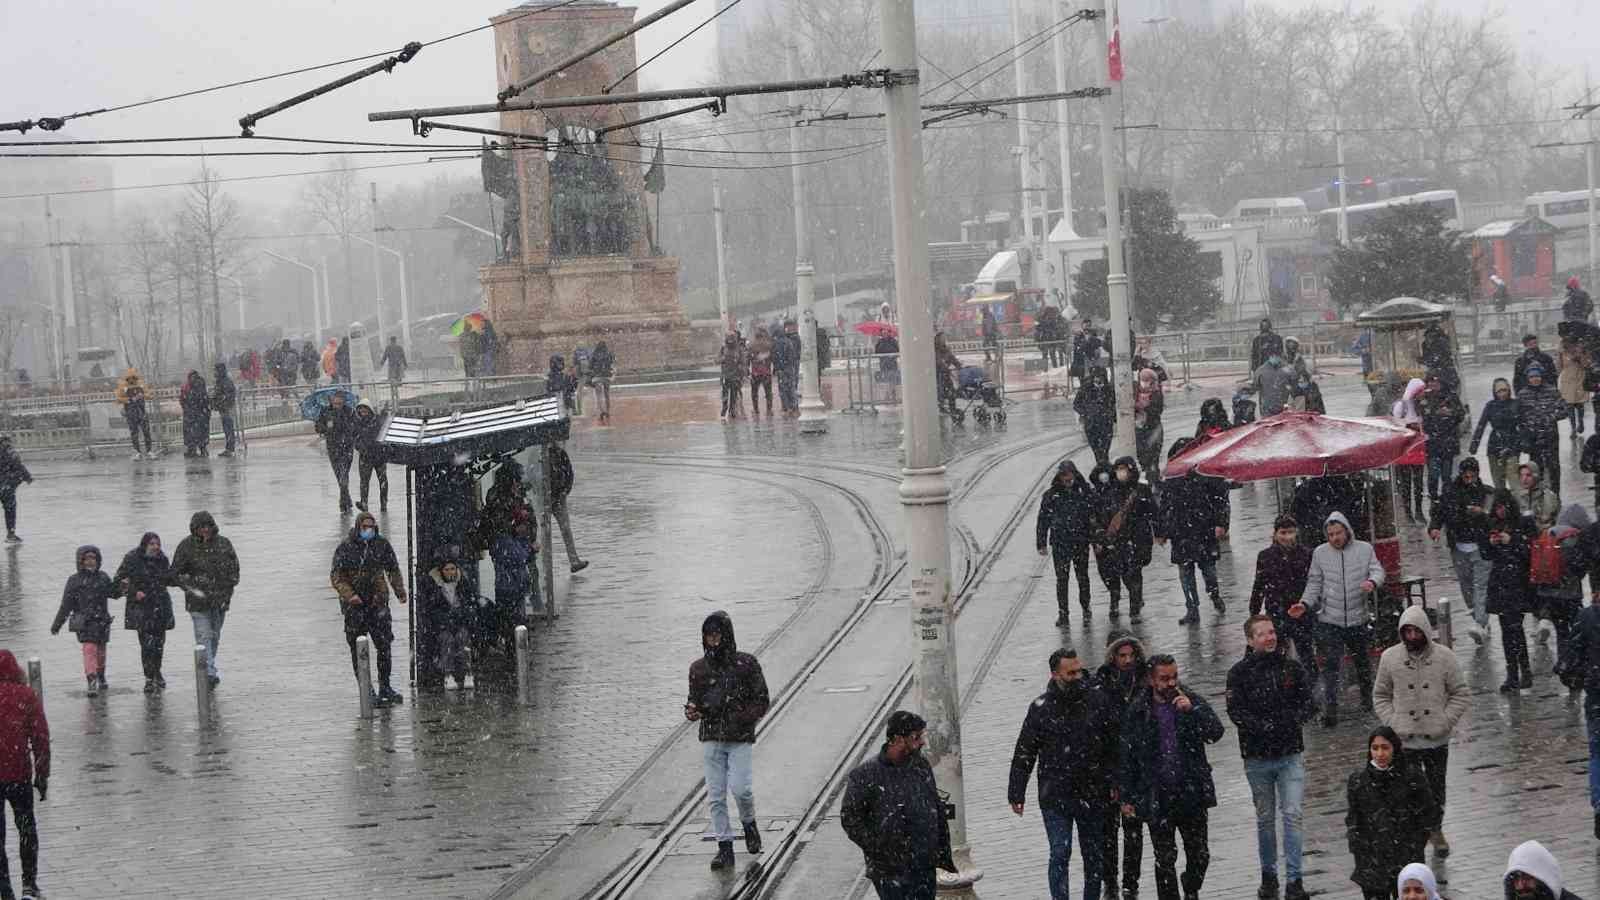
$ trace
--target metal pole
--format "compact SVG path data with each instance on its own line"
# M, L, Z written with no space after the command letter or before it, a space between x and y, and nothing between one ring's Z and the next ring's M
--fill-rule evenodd
M541 476L539 484L539 506L541 510L542 526L540 540L540 549L544 562L543 585L544 589L545 615L547 621L553 620L557 615L553 561L553 544L551 502L552 495L550 489L552 470L552 462L548 445L540 447L540 458Z
M1019 177L1020 209L1027 253L1031 256L1035 243L1030 190L1031 183L1029 162L1030 152L1027 118L1027 107L1024 103L1016 109L1017 145ZM1019 48L1012 51L1013 72L1016 94L1021 96L1026 94L1026 76L1022 53ZM1021 0L1011 0L1010 7L1011 32L1014 47L1019 47L1022 42L1022 11ZM1027 278L1019 283L1019 287L1032 288L1036 267L1030 267ZM1016 237L1013 233L1013 246Z
M1448 598L1442 598L1439 602L1439 611L1438 632L1440 641L1448 647L1453 647L1453 624L1451 619L1452 611L1452 601Z
M842 89L866 86L873 81L873 75L857 72L838 75L789 81L774 81L637 92L555 97L535 97L495 103L380 111L368 113L368 121L390 121L486 114L502 114L509 111L537 110L641 104L673 100L707 100L738 96L767 95L800 91Z
M712 174L712 184L717 276L717 293L719 314L722 324L723 333L732 330L728 304L728 286L726 268L724 240L724 212L722 200L722 191L719 174L714 170Z
M27 664L27 676L29 685L35 692L42 705L44 697L44 688L42 676L42 664L39 656L29 657Z
M211 705L211 690L207 666L207 654L205 646L197 644L194 648L193 658L196 690L198 724L203 728L207 724Z
M322 291L323 301L323 319L319 327L318 340L320 344L324 331L333 332L331 306L331 289L329 281L329 268L327 264L328 257L324 257L321 262Z
M1116 397L1117 413L1112 456L1133 455L1135 450L1131 367L1119 361L1132 358L1133 340L1127 277L1123 252L1122 216L1121 208L1122 184L1120 165L1111 152L1114 135L1113 123L1121 116L1122 102L1120 82L1110 79L1109 59L1100 67L1109 93L1101 106L1100 131L1102 172L1106 214L1107 280L1113 350L1110 362ZM1096 0L1095 6L1101 46L1109 48L1111 36L1106 0Z
M798 121L801 115L801 97L792 91L787 97L793 116L789 131L790 155L795 228L795 274L796 298L801 344L801 368L799 429L802 434L824 434L828 429L828 416L821 394L817 341L818 330L814 309L814 266L812 261L805 161L803 157L803 136ZM797 42L803 23L798 0L789 0L789 32L785 41L788 78L794 80L799 67ZM926 296L918 302L926 304Z
M1585 148L1588 189L1588 234L1589 276L1589 286L1592 290L1597 284L1597 256L1600 257L1600 218L1597 218L1596 199L1597 165L1597 155L1595 142L1591 140Z
M371 654L371 641L367 635L360 635L356 641L356 673L359 695L359 714L362 719L372 719L374 709L372 687L372 679L370 658Z
M950 834L958 875L941 874L942 887L972 897L971 887L983 874L973 863L967 833L950 553L949 484L945 470L932 362L933 322L928 303L930 274L925 217L926 209L914 0L879 0L883 66L888 72L884 94L889 170L895 287L900 316L902 356L904 466L899 494L907 526L910 612L916 670L916 704L928 722L927 756L938 784L955 808Z
M518 698L520 703L525 704L529 703L530 685L530 660L531 652L527 625L517 625L514 632L517 673Z
M1338 198L1339 202L1338 225L1338 237L1340 245L1347 245L1349 241L1349 228L1348 224L1346 176L1344 147L1341 118L1336 114L1335 125L1336 157L1338 176Z
M1073 222L1073 209L1069 117L1068 101L1064 97L1056 101L1058 148L1063 211L1064 238L1071 241L1077 238ZM1066 39L1064 28L1056 32L1053 42L1056 89L1058 93L1067 93ZM1062 302L1064 307L1070 294L1069 274L1063 269L1060 274L1063 289Z
M695 0L674 0L665 7L650 14L619 31L609 34L586 47L551 65L520 82L515 83L499 92L498 99L503 102L556 75L593 55L683 8Z
M387 344L384 324L383 303L381 292L381 247L378 241L378 220L377 187L375 182L370 182L370 204L371 210L374 280L375 302L379 343L381 347Z
M409 304L407 270L403 252L396 250L388 250L396 256L398 266L401 309L401 321L402 343L409 362L412 354L411 318Z

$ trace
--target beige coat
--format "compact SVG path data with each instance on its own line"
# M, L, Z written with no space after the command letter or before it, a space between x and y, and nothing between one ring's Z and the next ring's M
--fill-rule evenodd
M1583 389L1583 379L1586 369L1582 362L1576 355L1563 352L1560 361L1560 370L1557 383L1558 392L1566 403L1575 405L1589 402L1591 393Z
M1422 653L1412 654L1402 641L1386 649L1380 659L1373 692L1373 705L1379 721L1394 729L1406 749L1430 749L1447 746L1455 728L1470 706L1470 696L1459 662L1451 649L1432 641L1428 619L1420 605L1407 607L1401 618L1400 626L1413 625L1431 637Z

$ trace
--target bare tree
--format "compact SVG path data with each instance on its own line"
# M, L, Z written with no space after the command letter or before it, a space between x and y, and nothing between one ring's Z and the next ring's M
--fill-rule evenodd
M195 180L188 187L179 219L190 252L196 257L197 285L204 285L197 293L197 307L201 312L199 328L204 329L206 301L209 300L212 349L214 354L221 354L220 275L231 266L235 239L241 219L239 208L232 198L223 192L217 173L203 160Z
M172 285L171 263L161 231L148 216L141 212L124 225L123 276L136 300L141 323L123 343L131 364L145 371L153 381L163 378L162 355L167 291Z
M302 205L312 219L326 226L340 237L344 262L345 312L348 316L357 308L354 299L352 250L349 236L364 221L362 200L357 177L349 158L340 156L325 174L308 180L302 194Z

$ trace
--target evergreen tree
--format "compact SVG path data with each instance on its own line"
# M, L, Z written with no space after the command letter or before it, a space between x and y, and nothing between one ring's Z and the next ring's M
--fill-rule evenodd
M1129 191L1125 252L1129 262L1133 299L1133 318L1140 332L1187 328L1212 318L1220 301L1220 259L1213 254L1201 254L1198 243L1179 230L1175 212L1166 191L1134 189ZM1109 318L1105 261L1089 260L1081 264L1074 278L1073 302L1080 314L1098 318Z
M1446 303L1467 297L1471 280L1471 262L1460 233L1445 227L1443 212L1422 204L1408 204L1394 207L1373 222L1360 236L1353 236L1349 245L1336 249L1328 278L1331 297L1342 310L1362 310L1402 295L1434 302Z

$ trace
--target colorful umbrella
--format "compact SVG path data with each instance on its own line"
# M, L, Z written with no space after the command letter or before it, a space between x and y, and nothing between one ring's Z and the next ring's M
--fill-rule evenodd
M326 387L313 391L301 400L300 413L303 420L315 421L325 409L331 406L332 398L336 393L344 396L346 406L353 410L359 399L357 395L349 389L340 387Z
M1283 478L1347 474L1387 466L1406 455L1414 446L1425 441L1424 436L1387 417L1362 418L1330 416L1304 412L1287 412L1228 430L1195 445L1168 462L1163 476L1172 478L1195 474L1242 482Z
M894 324L880 321L867 321L856 325L854 330L877 340L885 335L898 338L898 329Z
M469 328L475 331L483 331L487 319L481 312L475 312L465 315L452 324L450 331L451 335L459 337Z

